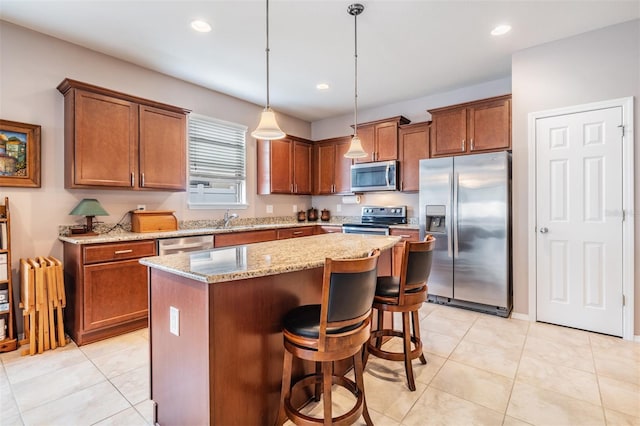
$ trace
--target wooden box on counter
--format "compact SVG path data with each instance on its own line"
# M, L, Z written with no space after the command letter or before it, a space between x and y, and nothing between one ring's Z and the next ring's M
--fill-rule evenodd
M177 219L174 215L174 211L166 211L162 210L156 211L136 210L131 212L131 226L132 232L144 233L147 232L172 231L176 231L178 227Z

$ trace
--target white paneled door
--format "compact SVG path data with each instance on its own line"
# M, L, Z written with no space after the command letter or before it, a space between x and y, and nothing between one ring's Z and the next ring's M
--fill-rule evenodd
M623 148L622 107L612 107L536 119L536 130L537 282L537 320L618 336L623 336L623 237Z

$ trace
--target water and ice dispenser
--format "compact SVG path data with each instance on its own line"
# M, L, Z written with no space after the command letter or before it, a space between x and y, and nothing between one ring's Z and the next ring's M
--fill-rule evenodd
M446 233L446 205L426 205L426 233Z

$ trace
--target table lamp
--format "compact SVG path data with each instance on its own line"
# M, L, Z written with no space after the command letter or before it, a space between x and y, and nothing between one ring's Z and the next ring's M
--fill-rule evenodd
M109 215L100 204L97 199L83 199L68 215L75 215L86 216L86 221L85 232L81 235L97 235L93 230L93 218L98 215Z

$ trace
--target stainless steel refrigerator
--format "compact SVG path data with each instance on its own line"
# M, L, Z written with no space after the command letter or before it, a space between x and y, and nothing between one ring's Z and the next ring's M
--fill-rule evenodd
M431 272L428 283L429 301L481 311L507 317L512 307L511 235L511 153L501 152L420 160L420 223L421 239L426 234L434 235L436 242Z

